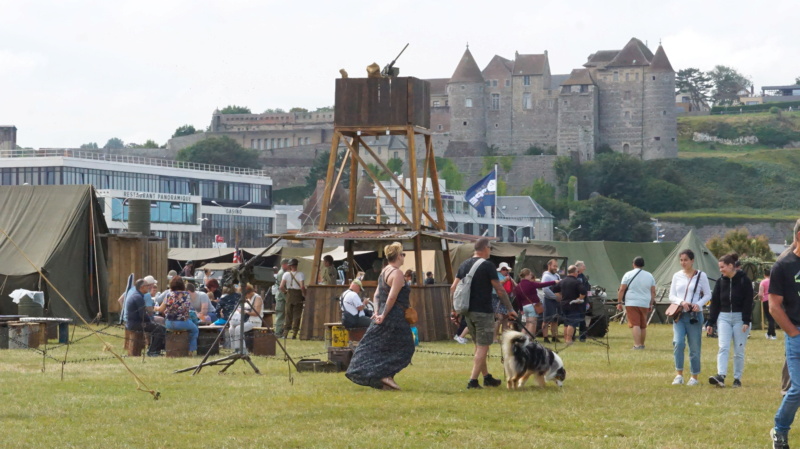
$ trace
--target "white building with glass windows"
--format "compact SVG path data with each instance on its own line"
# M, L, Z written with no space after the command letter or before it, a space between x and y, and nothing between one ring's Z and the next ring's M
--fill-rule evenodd
M49 149L45 150L12 150L0 151L0 184L5 185L63 185L90 184L96 187L108 228L114 233L125 232L127 228L128 209L127 200L133 198L151 200L151 230L153 235L167 239L171 248L192 247L212 247L217 235L229 246L233 246L237 234L239 247L261 247L268 243L263 235L274 233L274 212L272 202L272 179L262 170L181 162L164 159L111 155L100 152Z
M463 191L451 191L445 189L445 180L439 180L443 212L447 227L447 231L473 235L495 237L504 242L521 242L529 240L537 240L552 241L555 218L551 214L529 196L501 196L497 198L497 220L492 214L492 209L487 207L482 215L466 201ZM379 189L375 188L371 197L367 198L367 203L380 204L382 222L397 223L403 221L391 201L387 199ZM400 189L394 180L381 182L401 209L410 208L411 203L408 196ZM423 190L422 178L419 178L417 188L428 204L431 215L436 218L436 207L429 177ZM376 221L376 212L366 213L363 209L358 212L361 220ZM406 188L410 190L410 179L401 179Z

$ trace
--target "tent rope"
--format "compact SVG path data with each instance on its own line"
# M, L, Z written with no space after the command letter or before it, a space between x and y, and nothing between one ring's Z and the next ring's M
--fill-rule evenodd
M114 351L113 346L107 342L97 333L92 330L92 334L103 344L103 351L111 353L125 368L134 379L136 383L136 387L137 391L142 391L150 393L156 401L160 398L160 392L152 389L131 369L120 355ZM79 319L89 328L89 324L77 310L66 299L61 293L17 244L4 229L0 228L0 232L9 240L16 249L31 265L39 274L42 279L51 287Z
M98 301L98 312L94 320L99 322L102 318L102 308L100 291L98 257L97 233L95 229L96 219L97 219L94 208L95 200L92 189L90 193L90 229L92 233L93 240L94 266L96 286L96 293Z

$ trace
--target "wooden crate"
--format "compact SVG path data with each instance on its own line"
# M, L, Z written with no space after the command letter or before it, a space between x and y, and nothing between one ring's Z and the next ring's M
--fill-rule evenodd
M345 78L336 80L334 126L339 127L398 126L418 126L426 129L430 128L430 82L411 77L398 77L396 78Z

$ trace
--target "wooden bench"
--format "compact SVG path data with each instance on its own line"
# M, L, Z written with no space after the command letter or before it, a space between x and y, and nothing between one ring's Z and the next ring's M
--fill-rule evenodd
M127 351L128 356L135 357L141 356L142 351L146 344L145 332L140 331L136 331L125 329L125 348Z
M189 332L182 330L170 330L168 329L166 333L166 357L189 357Z
M269 327L257 327L252 329L253 337L252 352L254 355L265 356L272 356L276 355L276 337L274 333L274 329Z

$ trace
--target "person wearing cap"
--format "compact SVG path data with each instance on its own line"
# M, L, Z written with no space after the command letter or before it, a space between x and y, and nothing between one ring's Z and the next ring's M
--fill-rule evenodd
M286 294L281 290L280 285L283 275L289 270L288 266L289 260L288 258L282 258L280 268L275 275L275 283L272 287L272 292L275 299L275 335L282 335L284 330L286 302Z
M296 339L299 330L304 304L306 288L304 282L304 274L297 269L299 261L293 257L289 262L289 270L282 277L280 289L286 296L286 320L282 335L285 339L288 335L289 328L293 333L292 339Z
M151 334L151 342L148 352L148 356L159 356L161 351L165 346L165 328L153 322L148 311L149 308L145 305L144 294L149 290L151 285L147 278L151 278L153 282L152 275L144 279L135 280L133 292L126 299L125 307L126 317L126 329L139 332L146 332Z
M501 342L497 339L499 334L500 334L509 328L508 315L509 310L504 306L495 292L492 292L493 306L495 313L494 335L496 344ZM498 273L498 279L509 297L511 293L516 286L516 284L510 274L510 266L505 262L501 262L496 270Z
M363 291L361 280L355 279L350 283L350 288L343 293L340 299L343 313L342 322L345 328L351 329L358 328L364 328L369 327L371 320L371 314L367 315L364 309L369 302L369 298L361 299L360 295Z
M194 275L194 263L192 260L188 260L182 271L182 276L187 277L193 277Z

